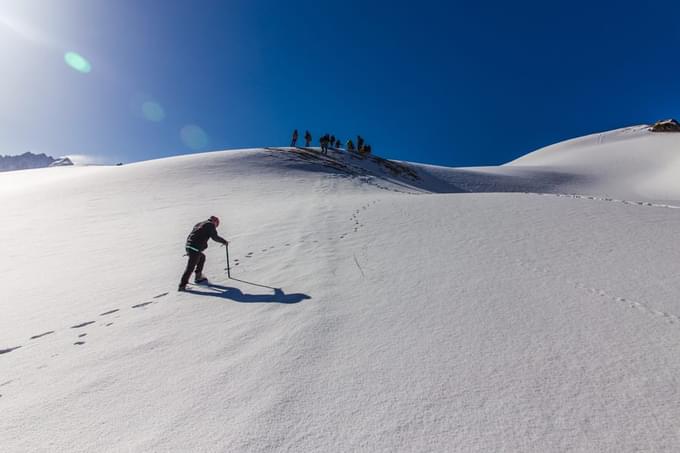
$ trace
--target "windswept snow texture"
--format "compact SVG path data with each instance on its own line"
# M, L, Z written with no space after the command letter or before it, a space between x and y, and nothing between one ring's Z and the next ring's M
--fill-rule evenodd
M555 145L498 168L459 169L361 160L333 150L326 158L314 150L272 148L183 156L117 167L65 167L0 174L3 220L0 224L0 275L4 276L0 323L0 427L2 451L180 451L479 451L677 451L680 447L680 312L677 235L680 230L680 182L671 176L679 139L632 128ZM183 244L192 225L212 215L221 217L220 234L230 240L231 280L225 275L225 250L213 242L206 253L209 285L192 285L186 293L175 292L185 262Z

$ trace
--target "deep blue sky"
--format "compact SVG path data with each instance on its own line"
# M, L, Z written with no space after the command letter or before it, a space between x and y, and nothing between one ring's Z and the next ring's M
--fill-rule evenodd
M105 0L20 1L0 0L0 55L3 73L0 83L0 154L18 154L26 151L90 156L100 161L134 161L198 151L288 144L291 129L310 129L315 136L328 131L346 139L360 133L373 145L374 152L385 157L456 166L500 164L549 143L585 134L680 115L680 7L674 2L650 3L627 1L424 1L406 2L275 0L201 1ZM91 66L81 74L65 63L64 54L70 51L82 55Z

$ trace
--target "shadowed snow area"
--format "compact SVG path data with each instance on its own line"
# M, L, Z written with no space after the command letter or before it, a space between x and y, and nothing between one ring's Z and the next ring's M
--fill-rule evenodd
M354 157L332 149L327 157L311 149L273 148L188 155L115 167L65 167L1 173L0 273L3 277L0 328L0 426L3 451L618 451L671 451L679 449L680 309L678 271L680 248L673 246L680 228L680 169L676 169L680 138L636 127L590 136L544 148L504 166L456 169ZM192 225L212 215L221 217L220 234L230 241L231 279L226 277L224 247L210 243L205 272L212 283L175 292L185 262L183 244Z

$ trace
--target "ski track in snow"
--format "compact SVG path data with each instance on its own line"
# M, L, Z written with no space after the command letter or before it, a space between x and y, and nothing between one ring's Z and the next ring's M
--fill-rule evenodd
M327 238L331 240L337 239L342 240L350 234L358 232L364 225L359 219L359 215L362 210L367 210L370 205L377 203L376 199L353 211L349 219L352 222L351 231L342 232L339 236ZM169 295L169 292L163 292L151 297L155 300L140 303L130 306L131 309L143 308L158 302L157 300ZM97 321L86 321L70 326L70 329L80 329L95 324ZM55 334L58 330L51 330L43 333L31 336L29 340L36 340L49 335ZM12 352L23 347L23 345L0 349L0 355ZM99 316L107 316L112 314L121 312L121 308L116 308L100 313ZM275 244L262 249L261 252L265 253L276 248ZM76 346L83 346L87 342L79 340L72 344ZM246 259L255 256L254 252L250 251L245 255ZM291 246L290 241L279 246L280 249ZM234 258L235 267L240 263L241 258ZM114 324L110 322L99 326L109 327ZM81 333L77 338L84 338L88 333ZM361 271L362 275L365 275L358 262L357 265ZM301 239L299 243L305 243L306 239ZM310 241L318 243L318 239ZM354 258L356 263L356 255Z

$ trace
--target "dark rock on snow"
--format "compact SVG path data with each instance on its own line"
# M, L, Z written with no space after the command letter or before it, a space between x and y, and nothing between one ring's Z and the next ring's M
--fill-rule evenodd
M655 132L680 132L680 124L677 120L673 119L669 119L663 120L657 122L650 127L650 131Z

